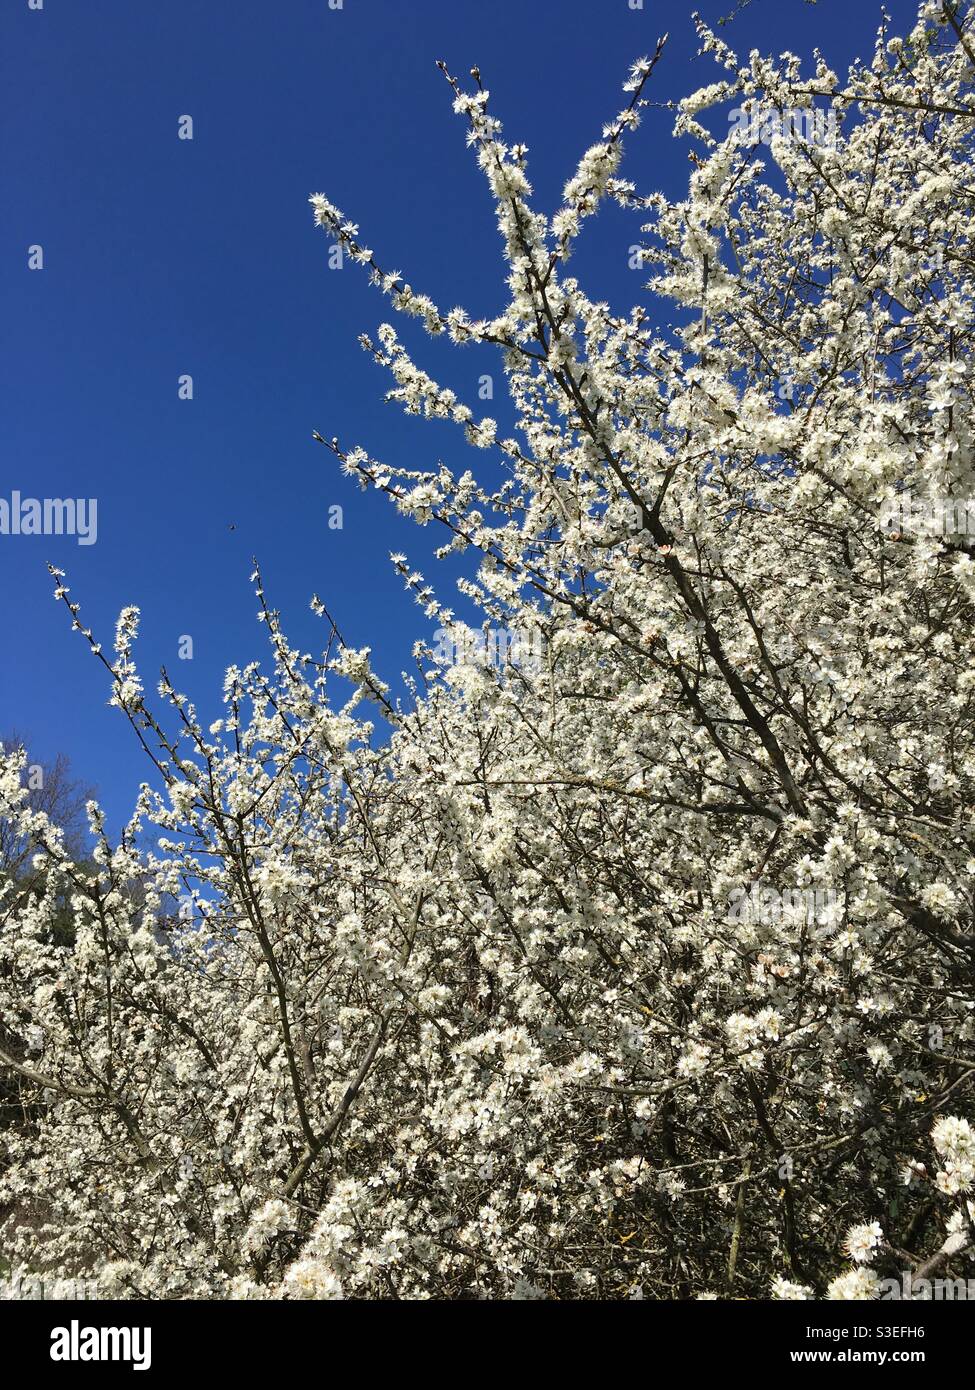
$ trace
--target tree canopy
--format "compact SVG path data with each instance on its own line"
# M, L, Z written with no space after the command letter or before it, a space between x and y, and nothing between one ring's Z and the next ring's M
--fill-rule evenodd
M78 869L49 818L24 796L21 754L3 757L0 805L47 858L43 885L26 901L0 889L0 1011L32 1039L29 1057L0 1057L44 1102L30 1131L7 1135L3 1195L43 1207L41 1223L8 1222L3 1241L23 1262L96 1275L107 1294L142 1297L620 1298L624 1297L873 1297L893 1270L960 1276L972 1269L973 885L973 552L964 510L973 488L973 46L952 7L928 0L904 39L881 29L873 57L840 77L821 59L740 57L702 23L701 42L720 76L674 109L674 135L694 142L687 194L675 201L620 177L623 148L639 127L662 48L632 66L623 108L583 157L552 217L534 207L525 147L507 143L481 79L445 75L496 206L511 300L494 319L445 308L383 266L342 211L315 194L313 216L405 318L456 344L493 344L501 356L517 425L510 437L430 376L390 323L365 340L405 411L456 422L459 440L503 465L499 486L445 464L419 471L324 438L345 474L444 535L442 553L474 557L462 591L485 615L481 642L402 555L392 563L450 649L419 648L409 700L393 701L370 651L344 645L319 599L328 648L320 658L295 650L254 575L272 660L227 671L224 716L207 729L164 673L157 702L147 695L133 655L139 612L125 608L107 657L59 571L56 593L106 669L113 694L156 768L117 844L93 804L94 866ZM646 299L624 315L589 297L569 267L583 225L610 199L637 219ZM192 898L192 916L162 945L150 925L165 893ZM822 141L781 118L813 106L831 116ZM52 940L50 919L58 892L72 903L73 941ZM729 104L753 118L715 135ZM152 852L137 847L146 826L163 832Z

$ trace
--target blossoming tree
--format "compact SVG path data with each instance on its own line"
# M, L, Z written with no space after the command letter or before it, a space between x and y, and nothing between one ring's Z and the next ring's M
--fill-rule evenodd
M164 675L158 703L146 695L132 653L139 615L125 609L107 658L59 573L56 592L99 660L155 771L117 845L91 805L95 868L74 866L55 827L24 804L17 758L4 760L0 796L45 858L44 890L0 894L0 1011L24 1046L0 1054L31 1097L23 1125L3 1134L4 1247L23 1265L97 1277L105 1294L140 1297L874 1297L886 1272L963 1275L973 1267L973 886L974 559L966 534L882 525L894 502L966 498L975 488L973 453L973 43L954 6L927 0L906 39L881 31L873 58L841 78L822 60L739 58L702 24L701 39L722 77L675 107L675 134L696 142L687 196L674 202L619 177L623 141L639 124L662 47L632 68L625 107L583 157L553 217L534 208L524 147L506 143L476 68L469 90L443 68L497 207L511 302L491 321L444 309L384 268L325 196L312 198L315 219L404 315L458 344L493 344L501 354L518 427L510 438L427 374L391 325L366 341L405 410L456 422L459 441L501 460L505 482L489 489L471 469L410 470L331 440L344 471L443 534L443 552L474 556L463 590L494 628L539 634L532 663L438 662L422 646L409 700L394 702L365 651L347 649L327 614L323 656L295 651L254 575L273 659L227 672L224 717L207 729ZM638 218L649 280L645 302L622 316L588 295L569 270L576 237L607 198ZM830 141L806 138L750 117L816 107L829 114ZM456 616L403 558L393 562L427 615L449 632ZM68 892L77 927L70 947L52 938L53 905ZM154 929L160 901L174 894L188 909L165 939ZM717 137L704 121L732 103L750 116ZM136 849L145 827L163 831L153 853Z

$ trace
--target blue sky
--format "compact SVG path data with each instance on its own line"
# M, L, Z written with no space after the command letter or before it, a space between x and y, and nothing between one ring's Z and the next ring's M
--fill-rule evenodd
M446 308L461 303L479 318L502 307L503 273L493 211L435 60L441 57L462 77L477 62L508 137L526 143L538 204L551 211L579 155L620 107L625 69L669 28L671 39L648 95L663 101L717 78L710 61L697 59L692 10L712 20L733 10L735 0L646 0L640 11L622 0L348 0L336 11L323 0L42 0L5 0L0 18L0 300L1 496L98 498L98 543L80 547L73 537L0 536L0 731L27 731L40 758L64 751L119 825L149 769L120 713L108 708L105 676L52 600L46 561L64 567L85 619L108 646L119 607L132 602L143 610L139 658L149 688L163 663L209 721L217 716L224 667L266 655L248 576L252 554L260 560L268 594L297 645L318 651L324 631L307 603L319 591L351 643L372 646L378 670L395 686L415 640L431 631L386 558L399 549L452 600L451 570L431 559L437 539L343 477L311 430L409 467L478 465L452 425L411 420L381 399L389 381L355 343L390 313L357 266L329 270L326 238L313 225L307 197L322 190L356 222L379 260ZM821 49L835 67L870 51L881 8L868 0L753 0L722 33L741 52ZM637 225L615 209L597 218L574 268L593 293L624 309L640 296L640 277L626 266ZM678 193L687 181L687 148L670 139L668 113L652 111L629 144L624 173L642 188ZM402 333L436 377L473 400L481 372L500 374L497 360ZM910 0L886 0L901 29L915 12ZM44 269L28 270L28 246L43 246ZM343 530L328 529L329 506L344 507ZM193 140L177 138L182 115L193 117ZM193 376L193 400L177 397L182 375ZM177 657L182 636L193 637L193 660Z

